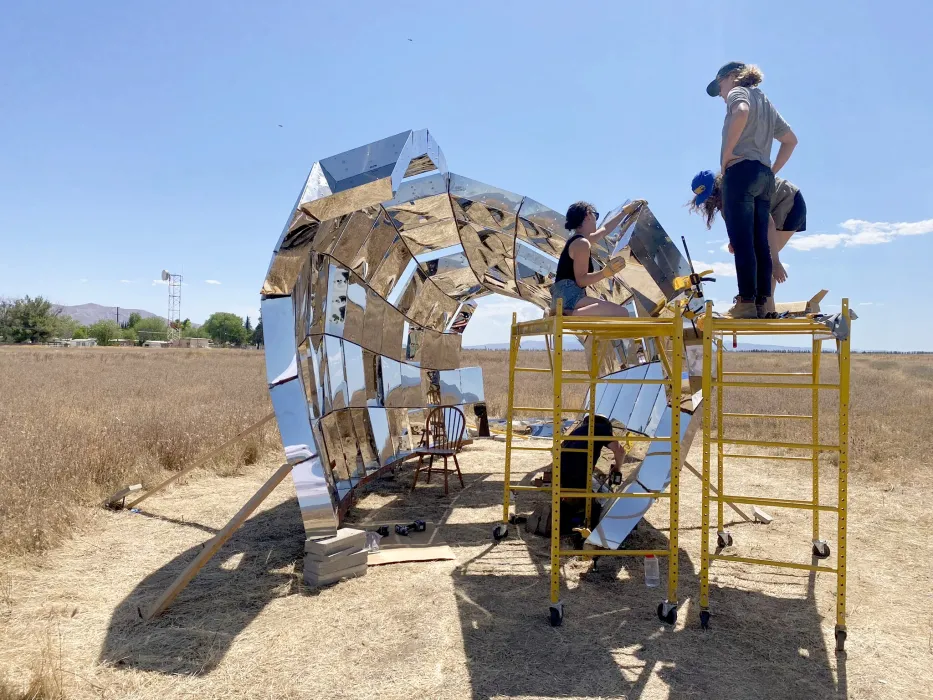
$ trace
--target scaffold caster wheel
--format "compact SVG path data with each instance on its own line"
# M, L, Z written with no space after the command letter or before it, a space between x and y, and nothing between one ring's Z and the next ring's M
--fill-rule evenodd
M552 604L549 609L550 623L552 627L556 627L561 626L563 617L562 603L558 603L556 604Z
M495 526L492 534L494 541L498 542L504 539L508 536L508 526L504 523L500 523Z
M717 538L717 543L720 548L724 548L733 545L733 539L730 532L719 532Z
M702 611L700 614L700 622L702 630L708 630L710 622L710 613L707 611Z
M830 557L831 551L829 545L824 542L813 542L812 555L818 559L825 559Z
M671 605L663 602L657 606L657 614L660 621L673 626L676 622L677 618L677 609L675 605Z
M845 642L847 637L847 633L845 629L838 629L835 631L836 649L835 647L836 652L845 652Z

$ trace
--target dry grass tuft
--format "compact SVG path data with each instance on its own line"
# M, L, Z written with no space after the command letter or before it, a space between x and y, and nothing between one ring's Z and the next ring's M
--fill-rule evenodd
M55 649L51 635L47 635L45 644L35 659L29 673L29 680L23 685L7 679L0 677L0 700L64 700L65 696L61 660L61 651Z
M0 552L23 553L46 550L68 535L81 522L81 505L93 505L120 486L136 482L149 483L182 466L266 414L271 409L263 374L262 354L254 351L197 351L124 348L48 348L0 347L0 425ZM254 463L262 452L275 443L275 429L271 425L218 461L225 473L235 473L240 465Z

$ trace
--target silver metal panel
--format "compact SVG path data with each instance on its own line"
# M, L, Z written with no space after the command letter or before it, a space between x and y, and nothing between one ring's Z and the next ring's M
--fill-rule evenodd
M263 331L268 349L265 354L267 384L274 385L294 379L298 374L294 309L291 297L264 298L261 303L263 318Z
M354 407L363 407L367 406L366 385L363 362L363 350L357 345L344 339L343 344L343 356L346 375L346 381L348 397L348 405Z
M382 381L384 404L385 408L400 408L404 406L404 394L402 390L401 365L398 361L383 356L381 359Z
M329 268L327 301L324 327L327 334L342 337L345 323L349 272L344 268L331 264Z
M416 408L426 405L425 397L422 391L422 378L420 368L408 363L401 363L401 379L402 405L407 408Z
M331 336L325 336L324 345L326 352L332 410L339 410L348 406L347 388L344 367L342 345L342 340Z
M312 433L307 401L300 380L293 380L270 387L270 393L287 461L292 464L312 458L317 454L314 438Z
M445 370L438 372L440 387L440 405L458 405L463 403L463 397L461 389L461 372L458 368L457 370Z
M462 403L469 404L485 400L484 389L483 376L481 367L466 367L460 369L460 375Z
M335 510L332 488L328 483L322 461L316 456L293 465L291 474L295 487L303 524L307 537L327 537L336 535L338 525Z
M653 409L658 399L659 393L663 393L663 386L658 384L642 385L639 392L626 427L630 430L644 434ZM646 379L658 380L663 378L663 370L660 362L647 364Z
M642 498L627 498L615 499L605 512L600 521L587 539L585 543L608 549L619 549L626 538L656 500L646 496ZM634 483L625 488L625 492L636 494L648 493L640 485Z
M394 444L390 433L387 413L387 409L379 407L368 407L369 419L378 456L380 466L389 466L395 459Z
M642 386L638 384L622 384L615 402L607 416L619 427L624 428L628 426L631 415ZM642 380L646 377L650 364L641 365L608 375L606 378L613 379L623 379Z

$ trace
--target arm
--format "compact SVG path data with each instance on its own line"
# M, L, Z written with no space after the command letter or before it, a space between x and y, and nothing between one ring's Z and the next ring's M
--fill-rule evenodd
M769 215L768 241L772 263L772 274L778 283L786 282L787 276L779 257L780 243L778 239L776 225L774 219Z
M730 121L724 146L721 167L721 172L725 172L727 166L735 157L733 151L747 123L749 114L749 106L747 102L743 101L736 101L731 108L727 117Z
M639 206L645 203L644 200L635 200L625 206L615 215L606 221L590 238L597 241L601 240L619 225L624 218L632 213Z
M773 165L771 170L776 174L780 171L787 162L798 143L798 139L792 130L789 128L780 136L776 137L781 144Z
M573 267L576 284L581 287L591 286L604 279L604 274L602 270L592 272L588 272L591 248L590 242L584 237L573 242L570 247L569 253L573 261Z

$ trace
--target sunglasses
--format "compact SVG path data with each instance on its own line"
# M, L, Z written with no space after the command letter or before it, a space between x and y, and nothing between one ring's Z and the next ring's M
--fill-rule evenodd
M600 217L599 211L591 210L591 212L593 215L596 221L598 221Z

